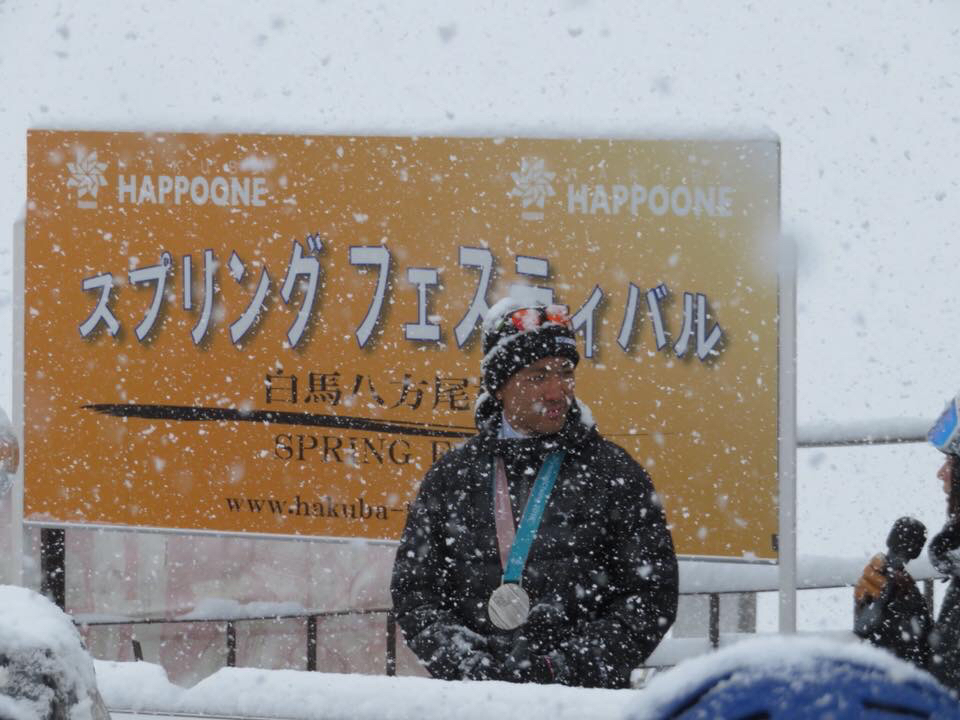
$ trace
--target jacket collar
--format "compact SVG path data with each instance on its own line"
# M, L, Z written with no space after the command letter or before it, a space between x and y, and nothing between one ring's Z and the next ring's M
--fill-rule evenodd
M564 426L558 433L520 438L503 439L499 437L502 423L502 405L488 395L479 403L475 414L478 431L478 439L482 451L498 454L507 448L516 449L535 449L547 452L559 449L572 453L589 440L590 436L597 433L595 425L584 423L584 416L579 402L575 401L570 407Z

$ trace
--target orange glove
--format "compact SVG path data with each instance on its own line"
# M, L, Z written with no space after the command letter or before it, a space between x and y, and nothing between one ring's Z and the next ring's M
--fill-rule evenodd
M887 565L886 555L879 553L871 558L870 562L866 565L862 574L855 586L854 593L855 600L858 605L880 598L889 579L886 573Z

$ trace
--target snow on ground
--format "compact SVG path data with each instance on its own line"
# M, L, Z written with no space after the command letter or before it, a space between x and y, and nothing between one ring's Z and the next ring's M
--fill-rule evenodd
M0 585L0 653L8 664L0 669L0 713L17 720L38 720L44 715L51 685L42 676L52 677L63 697L78 697L68 720L94 720L97 687L109 708L125 712L234 717L289 718L293 720L395 720L448 718L453 707L461 720L520 716L529 720L575 718L650 718L709 679L737 673L739 683L747 682L752 675L779 667L798 677L823 658L837 659L881 670L887 683L930 682L925 674L885 653L847 638L843 643L821 638L760 637L741 641L731 647L681 662L677 667L659 674L643 690L603 690L489 682L449 682L420 678L225 667L188 689L171 683L162 666L144 662L122 663L90 660L70 619L47 600L24 588Z
M171 683L161 666L144 662L124 663L97 661L94 666L69 618L45 598L23 588L0 585L0 714L15 720L38 720L45 717L54 694L70 703L69 720L96 720L98 688L108 707L122 712L309 720L427 720L450 717L452 707L460 720L518 716L529 720L575 718L656 718L657 713L711 679L736 673L740 683L777 668L806 682L820 682L804 671L827 657L881 670L884 682L894 688L900 683L931 683L925 674L879 650L850 640L843 644L824 639L770 637L750 639L711 654L685 661L658 676L643 690L603 690L489 682L452 682L415 678L225 667L188 689ZM830 696L829 674L823 697Z
M289 670L223 669L190 689L170 684L162 667L146 663L96 663L101 690L110 708L122 711L321 720L430 720L450 717L452 707L460 720L519 717L529 720L575 718L625 718L649 720L662 716L662 711L715 679L733 678L742 687L756 678L780 675L789 679L790 690L799 697L822 697L827 704L838 702L832 663L843 663L878 671L873 679L895 696L908 688L926 688L934 697L941 693L929 675L869 645L808 638L767 637L749 640L711 654L695 658L656 676L643 690L602 690L489 682L452 682L423 679L299 672ZM948 707L956 702L941 695ZM858 690L869 694L862 683Z
M224 668L188 690L169 683L161 667L144 663L118 663L96 662L101 691L112 709L172 712L190 714L291 718L295 720L428 720L455 716L461 720L519 717L527 720L577 718L622 718L636 698L636 690L596 690L556 686L520 685L501 682L451 682L420 678L353 675L244 668Z

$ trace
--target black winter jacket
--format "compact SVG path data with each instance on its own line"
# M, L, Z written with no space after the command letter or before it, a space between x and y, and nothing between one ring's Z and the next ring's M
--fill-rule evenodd
M960 692L960 519L952 519L931 542L927 553L936 568L951 578L938 618L934 621L921 594L914 583L894 580L893 592L882 610L877 626L864 636L874 644L886 648L898 656L928 670L946 686ZM865 611L859 607L857 613Z
M518 441L498 440L499 413L483 425L480 434L443 457L429 470L410 509L394 567L391 587L395 614L408 644L435 678L452 679L470 677L474 659L485 652L499 663L504 649L523 636L534 654L551 658L550 674L528 680L594 687L629 687L630 673L654 650L675 619L678 590L677 563L665 516L648 475L625 450L601 437L595 427L584 425L578 405L572 407L564 429L558 435ZM506 455L511 494L519 494L515 486L535 472L517 473L518 458L536 470L547 453L558 448L567 451L527 561L522 582L532 606L530 622L511 633L497 629L487 617L487 601L502 577L493 506L493 454ZM511 679L491 672L488 679Z

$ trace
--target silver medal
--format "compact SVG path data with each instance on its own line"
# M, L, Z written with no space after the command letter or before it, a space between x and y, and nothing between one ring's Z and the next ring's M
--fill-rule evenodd
M488 614L493 624L502 630L512 630L518 628L526 622L529 614L530 602L527 594L518 583L504 583L491 593L488 603Z

